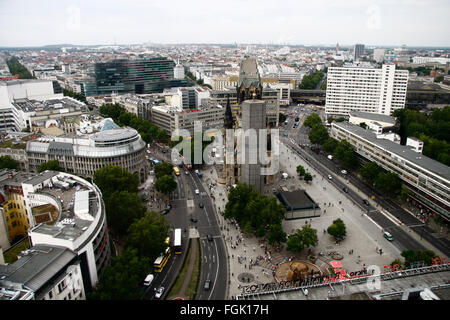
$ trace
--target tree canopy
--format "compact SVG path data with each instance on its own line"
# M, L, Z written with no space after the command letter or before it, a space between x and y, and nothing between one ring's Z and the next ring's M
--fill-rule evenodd
M302 80L299 86L299 89L307 89L311 90L315 89L322 79L324 75L323 71L317 71L312 75L307 75L303 76Z
M287 243L287 250L295 253L299 253L305 248L313 246L317 246L318 243L317 230L312 228L308 225L304 225L301 229L297 229L295 233L289 236Z
M154 166L154 169L155 177L158 179L165 175L171 175L173 170L173 164L169 162L163 162L165 163L160 163Z
M165 175L159 178L158 178L156 182L155 183L155 189L159 192L163 193L164 194L168 194L172 192L176 189L177 185L177 183L172 175Z
M19 165L20 164L9 156L7 155L5 156L1 156L0 159L0 169L17 169Z
M447 106L442 109L435 109L428 115L424 113L409 109L404 108L396 110L393 114L393 116L398 118L400 123L400 128L399 133L401 137L401 143L405 145L407 137L416 137L424 142L423 154L448 166L450 166L450 106Z
M241 226L246 227L247 232L254 231L258 237L264 237L271 226L276 225L280 225L285 213L285 208L274 197L270 198L266 196L262 195L251 186L242 183L238 183L237 186L231 189L228 195L228 201L225 207L224 218L234 218ZM277 231L275 228L273 232Z
M119 257L112 257L110 266L106 266L97 286L89 296L89 299L96 300L137 300L141 299L144 293L142 289L142 283L148 273L150 268L149 259L147 258L139 257L137 249L127 248L123 252Z
M158 213L151 211L153 212L146 212L143 217L133 222L128 229L126 240L127 247L136 248L140 256L148 257L152 261L158 257L161 252L164 252L166 245L164 242L168 234L169 227L165 220L164 216Z
M346 235L346 227L343 221L342 220L338 218L339 219L334 220L332 224L328 227L327 232L332 236L337 239L343 239Z
M37 172L40 173L47 170L51 170L55 171L64 172L64 170L63 168L59 166L59 161L57 160L50 160L48 161L43 163L38 167Z
M106 166L101 169L97 170L94 174L94 183L99 187L102 192L103 196L106 197L116 191L127 191L131 193L135 193L138 191L139 179L136 174L132 174L122 167L120 166Z
M434 258L438 258L434 251L430 250L415 250L409 249L402 252L401 256L405 258L405 267L408 268L412 266L410 265L416 262L423 262L428 266L432 265L432 261Z

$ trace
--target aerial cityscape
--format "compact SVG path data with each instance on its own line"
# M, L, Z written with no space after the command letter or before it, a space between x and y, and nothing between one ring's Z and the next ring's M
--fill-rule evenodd
M312 4L289 0L282 6L266 1L149 1L100 1L58 2L0 2L2 33L0 37L0 300L150 300L153 307L160 300L179 300L174 314L182 316L275 316L270 306L277 301L350 300L450 300L450 43L449 2L395 1L391 4L361 1L322 1ZM227 302L216 307L186 304L191 300ZM428 26L412 23L420 11Z

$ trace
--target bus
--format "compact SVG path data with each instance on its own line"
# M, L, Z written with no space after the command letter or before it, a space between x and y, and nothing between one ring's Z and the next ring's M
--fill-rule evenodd
M154 272L160 273L163 269L171 256L170 243L170 237L167 237L164 242L167 246L164 253L160 253L162 254L154 261L154 266L153 264L154 270Z
M181 229L179 228L174 230L174 242L173 246L175 254L180 254L182 253L181 238Z
M179 168L174 166L173 169L174 172L176 176L179 176L180 175L180 171Z

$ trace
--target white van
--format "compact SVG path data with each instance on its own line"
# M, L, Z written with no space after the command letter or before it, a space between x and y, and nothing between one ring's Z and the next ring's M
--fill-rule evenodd
M150 286L150 285L152 282L154 278L154 275L152 274L148 274L144 281L144 286Z

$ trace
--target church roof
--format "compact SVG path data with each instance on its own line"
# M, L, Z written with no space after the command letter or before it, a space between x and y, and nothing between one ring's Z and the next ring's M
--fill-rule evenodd
M241 63L240 67L240 71L238 80L237 87L241 87L242 84L244 84L245 88L250 88L251 84L252 86L257 87L261 86L261 80L258 69L256 59L252 58L245 58Z

